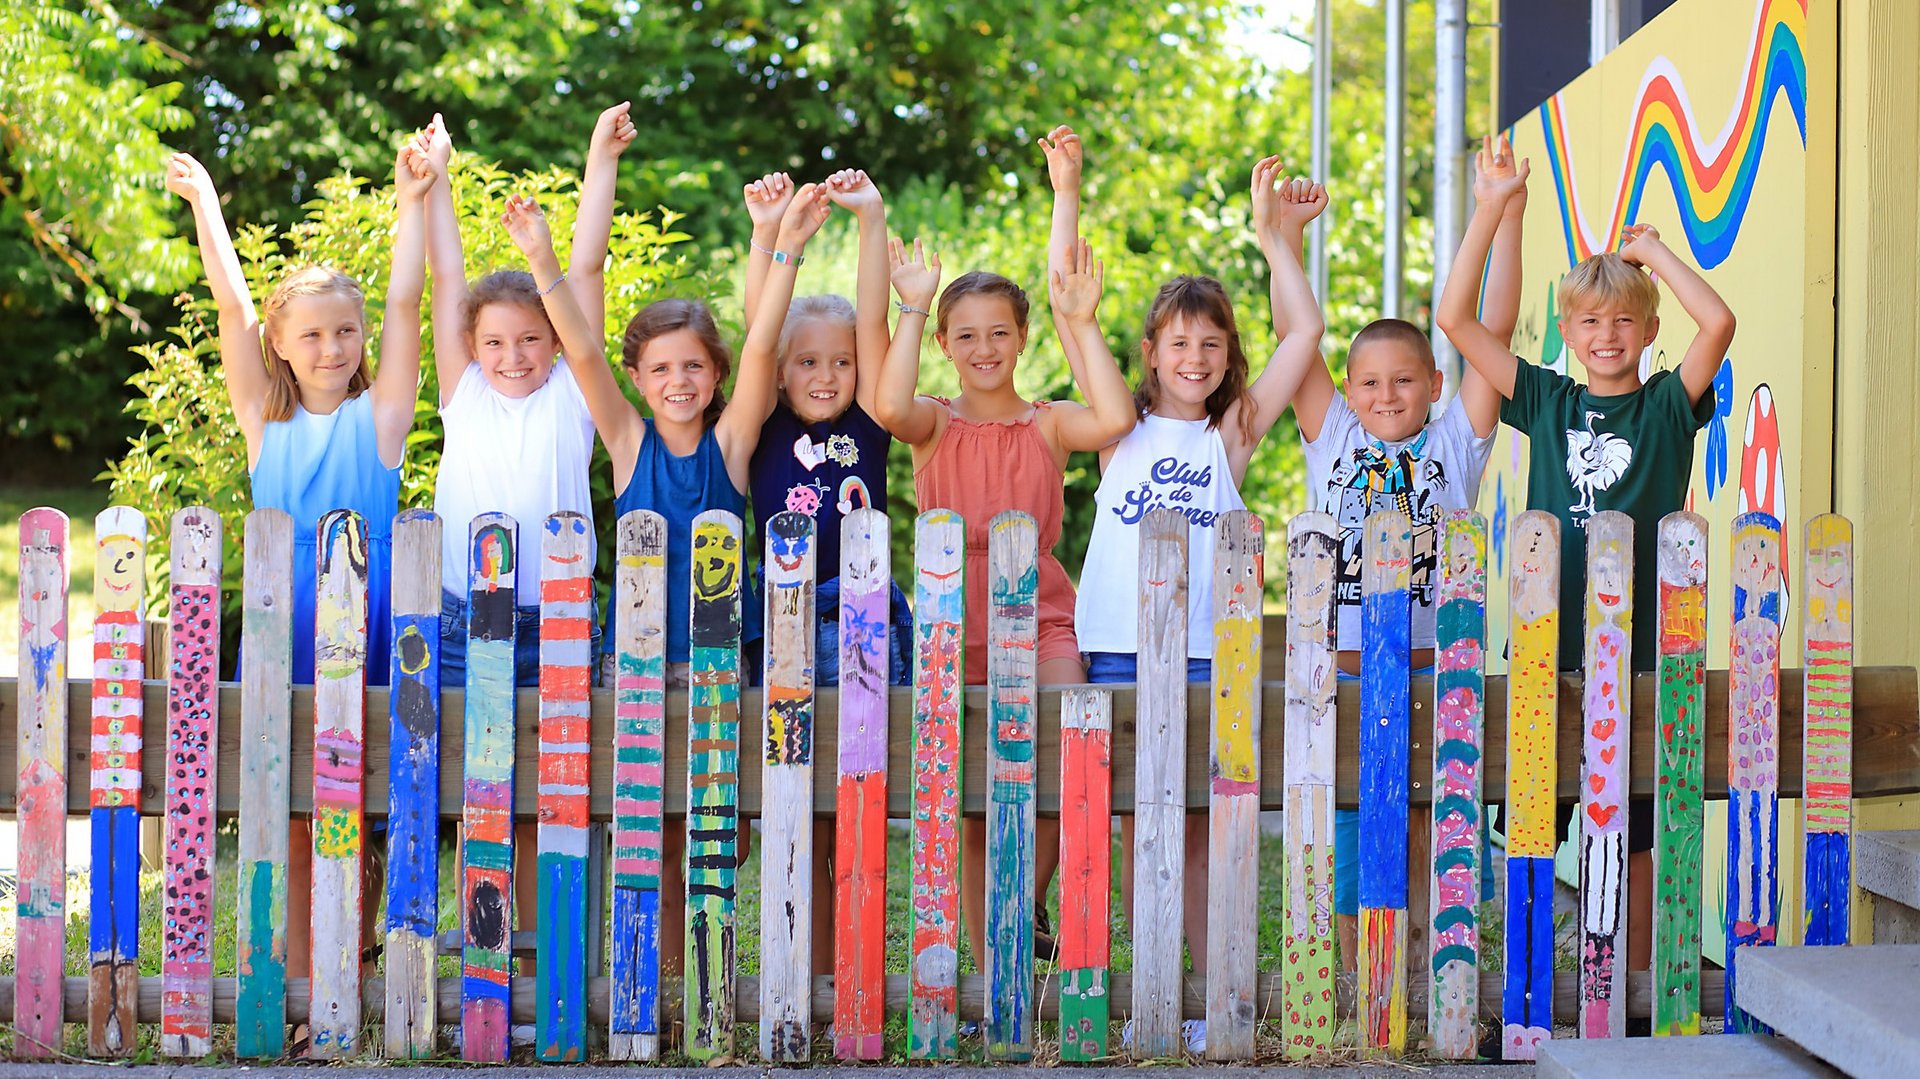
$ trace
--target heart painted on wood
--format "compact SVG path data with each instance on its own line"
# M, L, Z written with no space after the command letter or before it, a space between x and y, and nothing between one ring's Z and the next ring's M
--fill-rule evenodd
M1609 717L1603 717L1594 721L1591 726L1591 732L1594 737L1603 741L1608 740L1612 737L1617 725L1615 720Z
M1596 803L1589 803L1585 808L1588 815L1597 825L1603 827L1607 825L1618 811L1619 807L1615 805L1602 806Z
M1613 763L1617 755L1618 746L1606 746L1599 754L1601 761L1609 765Z
M1605 776L1598 774L1588 776L1588 787L1597 795L1605 786L1607 781Z

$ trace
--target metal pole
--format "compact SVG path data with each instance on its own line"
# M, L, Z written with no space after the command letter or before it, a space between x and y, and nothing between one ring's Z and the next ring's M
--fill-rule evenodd
M1590 15L1590 65L1598 64L1620 41L1620 0L1591 0Z
M1466 165L1466 56L1467 0L1435 0L1436 32L1435 120L1434 125L1433 275L1432 298L1436 305L1449 275L1462 231L1469 182ZM1443 403L1451 400L1462 374L1459 355L1436 324L1430 331L1436 362L1445 376Z
M1404 68L1405 64L1405 0L1386 0L1385 145L1384 189L1385 211L1383 221L1384 243L1381 317L1401 318L1404 275L1405 148L1404 144L1405 108Z
M1329 114L1332 56L1331 12L1332 0L1316 0L1313 33L1313 62L1311 82L1311 171L1313 181L1325 183L1329 180ZM1329 217L1334 212L1331 208L1312 222L1310 227L1309 276L1313 292L1323 305L1328 302L1327 226Z

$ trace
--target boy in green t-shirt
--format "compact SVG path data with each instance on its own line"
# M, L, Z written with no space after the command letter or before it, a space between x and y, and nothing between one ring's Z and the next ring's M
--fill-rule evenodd
M1463 356L1502 396L1501 419L1531 440L1527 505L1554 513L1561 520L1561 631L1559 665L1564 671L1582 669L1585 603L1586 522L1596 511L1621 510L1634 520L1632 667L1652 671L1657 657L1657 526L1661 517L1682 507L1691 472L1694 436L1713 415L1709 387L1735 332L1735 316L1712 288L1664 244L1650 225L1628 226L1619 253L1601 253L1583 260L1562 278L1557 299L1559 332L1590 379L1586 385L1518 358L1477 320L1481 270L1507 201L1525 189L1528 162L1515 166L1504 138L1496 149L1489 139L1474 186L1476 205L1437 311L1437 322ZM1650 800L1634 799L1629 808L1629 969L1647 969L1651 938L1653 808ZM1640 379L1639 358L1658 333L1658 291L1646 270L1664 279L1698 329L1678 368ZM1561 832L1573 807L1562 806Z

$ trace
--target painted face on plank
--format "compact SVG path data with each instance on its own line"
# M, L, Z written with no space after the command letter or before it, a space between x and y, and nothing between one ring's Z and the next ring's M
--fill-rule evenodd
M882 570L880 553L885 544L877 542L865 545L865 552L860 554L860 547L842 543L842 588L849 594L864 594L885 586L887 574Z
M1810 535L1811 544L1808 553L1808 615L1812 622L1807 632L1810 638L1821 640L1848 640L1852 611L1853 587L1852 542L1839 528L1829 526L1824 529L1816 528Z
M692 584L695 597L702 600L717 601L729 595L737 585L740 559L739 539L721 523L714 521L703 521L696 524L693 537Z
M768 522L769 581L775 586L784 588L797 587L807 555L812 546L813 534L810 519L800 514L788 512L774 515Z
M1693 522L1682 520L1664 531L1657 558L1661 583L1676 587L1698 586L1705 583L1706 569L1705 536Z
M105 536L100 539L96 556L96 600L102 611L122 612L136 610L143 598L140 593L144 564L144 543L139 537L121 534Z
M1485 551L1483 534L1465 520L1451 520L1446 524L1445 539L1443 588L1450 597L1469 598L1478 590L1476 586L1483 587Z
M963 582L963 536L957 517L952 519L954 527L935 530L937 535L945 535L940 539L920 545L917 551L919 585L935 598L957 593Z
M1514 613L1524 621L1531 622L1557 609L1558 599L1556 582L1551 571L1558 552L1558 542L1546 522L1552 518L1524 514L1517 525L1513 543L1513 554L1516 571L1512 592Z
M1754 523L1740 526L1735 539L1732 570L1736 579L1744 582L1750 605L1756 606L1762 598L1780 589L1780 544L1777 531ZM1735 611L1736 619L1759 611L1755 609L1751 611Z
M1598 609L1607 617L1617 616L1623 609L1631 593L1631 579L1626 566L1626 552L1622 545L1614 540L1595 545L1589 567L1589 593Z
M1289 547L1290 603L1289 618L1298 619L1303 626L1325 626L1333 606L1327 601L1335 582L1336 559L1333 538L1323 533L1309 532L1294 536Z
M490 590L503 583L511 580L515 572L512 536L503 525L489 525L482 528L473 538L473 563Z
M199 573L210 572L219 554L217 519L210 513L196 509L184 512L175 531L175 559L182 568Z

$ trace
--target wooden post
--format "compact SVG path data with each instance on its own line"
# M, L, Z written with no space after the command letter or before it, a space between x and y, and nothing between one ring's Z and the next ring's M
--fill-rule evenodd
M95 517L94 640L92 662L92 739L89 756L92 772L90 803L92 850L91 873L88 1052L94 1057L129 1056L137 1038L141 766L144 718L142 684L145 674L145 629L142 619L148 527L144 516L132 508L115 505Z
M324 513L318 524L319 567L316 604L314 755L313 783L312 1006L310 1010L311 1056L320 1059L340 1059L358 1053L361 1022L360 950L362 915L365 666L367 657L368 538L364 519L348 509Z
M541 576L537 854L536 983L535 1054L544 1061L580 1062L586 1058L586 936L599 930L587 922L587 851L590 762L589 699L591 684L591 629L594 616L592 566L594 535L585 515L564 510L549 516L543 526Z
M509 1050L509 1009L512 963L509 914L512 894L516 576L519 557L517 523L506 514L490 513L475 517L469 524L469 594L463 766L464 806L461 828L462 902L462 1059L478 1062L504 1062Z
M176 512L171 522L170 639L167 739L165 904L163 930L161 1053L165 1056L199 1058L211 1052L214 820L217 732L222 525L218 514L206 507L188 507Z
M1577 1027L1582 1038L1625 1037L1627 985L1628 803L1632 605L1634 570L1633 521L1619 511L1600 511L1587 520L1587 544L1581 806L1579 815L1580 917Z
M1033 917L1036 840L1035 765L1037 602L1037 531L1033 517L1018 511L1005 511L991 521L989 540L990 600L988 646L989 711L987 829L987 934L988 1002L984 1026L988 1058L1025 1062L1033 1054Z
M1060 1015L1062 1061L1094 1061L1106 1056L1109 1015L1111 807L1110 750L1112 692L1103 689L1064 690L1061 705L1061 755L1062 783L1061 832Z
M391 1059L425 1058L435 1054L438 994L435 939L437 934L439 889L440 689L442 581L442 520L429 510L404 510L394 521L391 608L393 620L389 681L389 786L386 885L384 1050Z
M625 1060L657 1060L659 1053L660 944L659 926L666 746L665 735L665 521L652 511L635 510L619 520L615 602L617 666L615 678L614 794L610 1057Z
M1363 1052L1403 1054L1406 1041L1409 793L1411 580L1412 534L1409 516L1396 510L1374 512L1363 522L1362 670L1360 732L1361 767L1359 887L1359 951L1361 1038Z
M15 1053L22 1056L53 1056L62 1053L63 983L65 957L65 861L67 786L68 517L57 509L31 508L20 519L18 732L18 851L17 926L15 948L16 989L13 1014Z
M1214 642L1211 735L1208 886L1207 1057L1211 1060L1252 1060L1258 1005L1256 993L1257 962L1259 763L1261 699L1258 689L1262 636L1264 534L1261 519L1247 510L1225 512L1215 523L1213 579Z
M1534 1060L1538 1044L1551 1036L1553 953L1553 857L1556 840L1557 718L1559 620L1560 522L1549 513L1533 510L1516 517L1509 557L1510 647L1508 686L1506 962L1502 1006L1502 1054L1508 1060Z
M814 520L806 514L783 512L772 516L766 524L764 632L766 693L762 719L765 790L762 818L762 884L760 934L760 1054L769 1063L807 1062L811 1051L812 930L813 766L816 544Z
M688 742L687 911L684 961L686 1056L702 1063L732 1057L734 1036L735 920L739 772L741 594L744 565L740 518L726 511L710 510L695 517L692 530L691 577L691 686Z
M1660 595L1659 617L1658 722L1656 730L1654 922L1652 1030L1655 1036L1699 1034L1706 678L1707 521L1694 513L1676 512L1660 521L1657 554Z
M1735 518L1732 546L1732 641L1729 679L1728 814L1725 1011L1727 1032L1764 1033L1767 1028L1735 1005L1736 956L1740 948L1773 946L1777 927L1779 648L1784 597L1779 520L1761 512L1748 512Z
M841 1060L879 1060L883 1054L886 893L886 777L888 730L889 607L891 587L890 536L886 514L865 508L845 515L841 520L838 764L836 815L835 1054Z
M964 521L950 510L932 509L919 515L915 528L913 807L912 818L911 905L913 916L909 1020L910 1055L917 1059L949 1059L956 1056L960 878L959 861L964 625Z
M1483 841L1482 780L1486 622L1487 540L1485 518L1471 511L1449 511L1443 516L1435 649L1433 804L1431 838L1429 1034L1435 1056L1468 1061L1477 1056L1480 942L1477 914L1481 897L1481 845Z
M1803 821L1805 836L1804 898L1807 945L1843 945L1849 943L1851 871L1850 852L1852 776L1853 538L1851 521L1836 514L1820 514L1808 521L1805 534L1804 691Z
M1305 1059L1330 1050L1335 1024L1335 930L1333 918L1333 830L1336 723L1335 585L1338 559L1338 526L1330 513L1300 513L1289 522L1285 737L1282 766L1285 789L1286 866L1283 878L1281 980L1284 1047L1288 1059Z
M291 775L292 589L294 542L292 517L280 509L262 508L248 514L245 523L241 664L241 807L238 842L239 886L236 902L236 966L238 975L235 1042L237 1057L278 1057L284 1052L286 1033L288 878ZM301 895L295 901L305 905L310 896Z
M1181 1051L1184 951L1183 924L1186 806L1188 609L1189 521L1183 513L1164 507L1148 511L1141 523L1138 589L1141 603L1137 634L1136 779L1134 905L1130 913L1133 938L1132 1018L1134 1025L1133 1054L1136 1059L1170 1058Z

